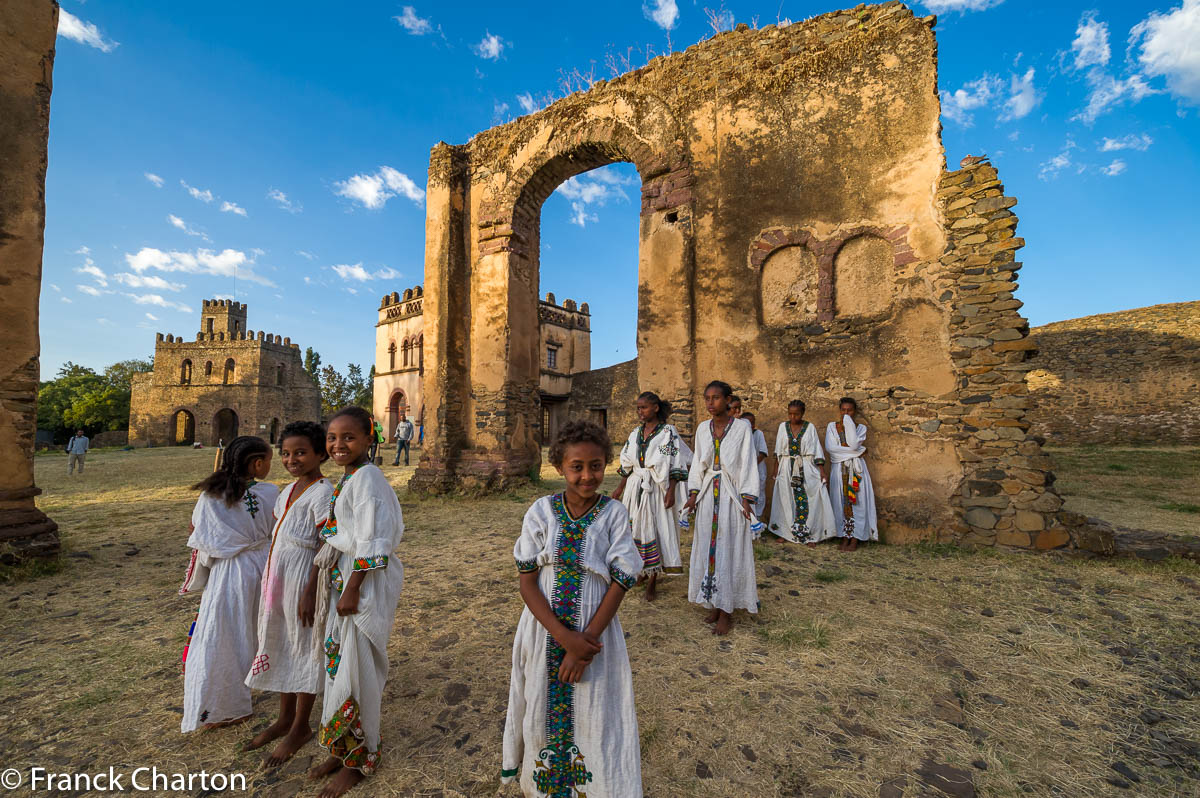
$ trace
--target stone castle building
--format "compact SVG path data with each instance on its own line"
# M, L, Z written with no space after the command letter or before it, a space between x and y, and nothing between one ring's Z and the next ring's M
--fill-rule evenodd
M197 442L214 445L241 435L258 435L274 445L284 425L295 420L320 420L321 410L319 390L303 367L299 346L285 337L248 329L246 304L217 298L203 301L200 330L193 341L157 333L153 372L133 376L128 443L137 446L188 445Z
M376 334L375 374L373 408L374 414L391 436L402 410L417 424L424 423L425 410L423 384L425 373L424 326L424 287L418 286L401 292L394 292L383 297L379 306ZM576 377L590 370L590 311L587 303L579 304L568 298L559 305L552 292L538 302L539 335L538 339L540 365L538 391L542 411L541 420L542 439L549 439L568 418L568 403Z

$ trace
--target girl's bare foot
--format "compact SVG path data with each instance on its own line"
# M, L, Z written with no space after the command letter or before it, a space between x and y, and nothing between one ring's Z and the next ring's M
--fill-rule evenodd
M721 611L717 608L713 608L705 617L704 622L708 624L716 623L721 615Z
M848 547L848 542L847 538L843 537L840 541L839 546L839 551L846 551Z
M811 541L804 544L808 547L813 548L817 547L817 543L815 542L811 542Z
M206 724L202 727L204 731L212 731L240 724L249 720L253 716L248 714L244 717Z
M851 538L848 543L846 550L850 552L856 551L859 545L859 542L857 538Z
M312 729L307 727L297 728L293 727L274 749L264 763L268 767L276 767L287 761L314 736Z
M317 780L326 777L343 766L341 762L338 758L330 756L319 765L311 769L308 774L308 780Z
M319 798L337 798L347 792L362 780L364 776L362 772L354 768L348 767L342 767L326 785L319 794Z
M285 735L293 722L292 719L285 719L280 717L277 721L269 726L254 737L244 746L244 750L248 751L260 748L267 744L267 743Z
M719 617L714 628L714 634L721 636L727 635L731 631L732 623L732 618L731 614L724 612L720 612Z
M657 597L656 585L657 581L657 574L653 574L648 579L645 594L645 601L654 601Z

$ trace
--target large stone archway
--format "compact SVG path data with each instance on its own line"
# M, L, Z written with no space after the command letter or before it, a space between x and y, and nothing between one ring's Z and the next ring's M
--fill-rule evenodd
M793 26L730 31L475 137L464 146L437 145L431 154L426 235L426 405L432 412L423 458L411 485L420 490L497 489L526 476L538 465L537 306L540 205L565 178L614 161L631 161L641 176L637 387L678 401L677 425L690 434L703 385L713 378L733 383L771 437L791 398L805 399L811 420L823 429L841 395L855 396L864 410L884 535L891 540L934 538L1050 548L1067 540L1054 515L1059 507L1039 441L1026 436L1026 324L1016 311L1015 217L994 169L982 162L948 173L941 144L933 22L894 2L821 16Z

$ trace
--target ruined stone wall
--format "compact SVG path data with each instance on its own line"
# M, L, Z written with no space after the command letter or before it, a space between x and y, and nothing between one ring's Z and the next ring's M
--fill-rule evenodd
M38 313L45 217L45 184L49 117L58 5L46 0L6 0L0 4L0 317L3 321L4 342L0 349L0 559L47 555L59 551L57 525L35 507L35 498L42 491L34 485L33 453L36 430L36 400L39 377Z
M136 376L132 385L129 442L133 446L173 445L174 418L181 409L193 414L196 441L212 446L220 435L213 425L216 414L227 407L237 414L239 435L257 435L267 440L291 421L320 420L321 412L319 390L304 370L298 345L278 336L259 333L263 338L242 337L235 340L211 340L203 332L195 342L176 341L172 336L156 342L154 371ZM187 359L192 365L190 384L181 382L182 364ZM231 358L235 365L230 383L224 383L225 362ZM208 363L212 364L211 374L205 374Z
M1034 329L1030 335L1038 350L1031 362L1029 385L1035 404L1031 414L1033 430L1052 444L1200 444L1200 301L1160 305L1058 322Z
M618 448L638 422L634 408L634 402L638 393L638 362L634 359L611 366L582 373L573 378L572 392L567 403L566 416L568 420L584 420L598 422L603 418L611 437ZM679 423L682 419L672 418L672 423Z

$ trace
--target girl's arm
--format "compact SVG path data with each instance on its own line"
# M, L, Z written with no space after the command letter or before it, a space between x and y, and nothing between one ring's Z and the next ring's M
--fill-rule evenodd
M320 569L314 564L310 570L310 576L300 598L298 606L298 615L303 627L311 627L314 623L316 596L317 588L320 578Z
M624 489L625 489L628 477L623 475L618 485L614 490L611 495L612 498L618 501L622 500Z
M362 582L369 571L355 569L347 581L336 606L337 612L339 616L358 614L359 590Z
M600 605L585 629L584 637L598 641L615 616L627 590L615 579L610 585ZM581 679L585 669L594 655L590 655L585 659L574 657L569 651L560 666L559 680L568 683L576 683Z
M582 661L588 661L603 648L597 639L586 634L567 628L555 614L538 584L538 571L520 573L520 593L524 602L535 618L547 631L567 652L567 657Z

